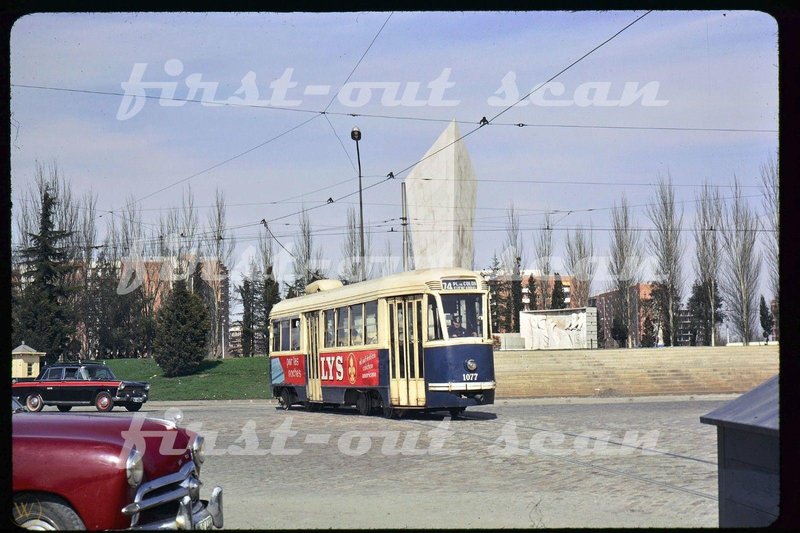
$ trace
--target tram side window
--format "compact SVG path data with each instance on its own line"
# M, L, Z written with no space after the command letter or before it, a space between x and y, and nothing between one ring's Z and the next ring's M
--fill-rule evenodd
M273 321L272 326L272 351L280 351L280 321Z
M300 350L300 322L299 318L294 318L290 320L290 350Z
M342 307L337 309L337 346L349 346L349 324L348 315L349 307Z
M366 344L374 344L378 342L377 311L377 301L372 301L365 304L365 332Z
M363 310L363 304L350 306L350 318L351 322L350 337L350 345L363 345L364 335Z
M282 320L280 324L281 324L281 340L280 349L283 351L288 351L290 346L289 341L290 341L289 330L289 320Z
M324 311L325 331L325 337L324 346L327 347L335 347L335 332L334 311L333 309Z
M427 310L428 340L440 340L443 338L441 325L439 317L438 306L436 298L432 295L428 295L427 299L428 301Z

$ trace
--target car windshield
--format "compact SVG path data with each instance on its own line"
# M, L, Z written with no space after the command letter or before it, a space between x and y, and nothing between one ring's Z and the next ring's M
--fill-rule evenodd
M450 338L459 337L481 337L483 334L483 306L484 297L482 294L470 293L464 294L446 294L440 295L445 316L445 322L448 326L448 335Z

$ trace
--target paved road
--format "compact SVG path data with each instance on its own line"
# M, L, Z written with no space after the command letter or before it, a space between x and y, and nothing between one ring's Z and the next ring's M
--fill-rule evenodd
M500 400L497 404L468 410L462 420L431 414L394 420L359 416L351 408L312 413L296 407L286 413L267 401L195 402L150 402L143 409L148 415L163 417L182 411L182 424L205 434L210 453L202 472L207 491L212 484L224 487L226 528L248 529L337 528L652 527L717 527L716 428L699 423L699 417L736 396L690 398Z

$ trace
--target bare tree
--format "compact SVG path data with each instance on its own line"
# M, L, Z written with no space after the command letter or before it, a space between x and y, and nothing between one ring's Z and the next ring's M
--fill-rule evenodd
M210 293L206 299L209 312L211 335L210 349L212 357L225 356L225 333L228 327L229 317L228 271L230 267L230 261L235 245L235 239L227 233L225 196L223 192L217 188L215 195L215 205L208 217L208 231L204 234L203 245L208 258L202 262L203 274L203 279L208 286Z
M711 318L710 330L711 338L711 346L716 346L716 303L718 299L718 286L722 257L720 243L720 235L723 228L723 221L722 202L718 189L712 187L709 183L705 183L696 201L696 212L694 233L696 254L694 264L696 276L704 290L704 296L709 307Z
M320 249L314 246L312 227L308 212L304 209L300 212L299 223L299 232L294 241L293 267L294 273L294 287L296 295L302 294L306 286L314 280L325 276L322 270L322 253Z
M347 283L353 283L361 280L361 264L360 233L358 217L354 207L349 207L347 214L347 231L345 235L345 239L341 246L342 260L340 273L341 279ZM366 279L372 278L374 269L371 260L372 234L368 232L364 238L364 270Z
M748 205L743 195L739 181L734 179L734 200L725 213L725 227L723 233L725 260L723 269L722 288L730 319L735 331L742 339L743 344L747 345L754 335L757 311L756 296L758 284L760 256L755 248L759 224L756 214Z
M510 300L505 303L508 315L507 322L511 331L519 331L519 313L522 309L522 265L527 262L522 238L519 226L519 216L512 203L508 212L505 245L505 249L502 255L506 281L510 288Z
M629 205L623 194L619 207L615 202L611 212L612 224L611 245L609 267L609 273L612 279L612 288L618 292L618 298L620 307L619 316L624 322L627 328L627 344L629 348L635 346L634 334L638 329L638 295L632 297L630 288L640 282L642 258L640 251L639 236L632 224Z
M536 264L539 271L540 279L538 286L541 292L541 308L546 309L550 306L551 298L551 293L549 279L552 268L552 234L551 217L550 212L545 212L544 217L543 225L537 234L534 243L536 255Z
M570 301L573 307L587 307L596 268L594 261L594 249L591 226L587 234L580 225L576 228L573 237L567 232L566 249L566 258L565 267L572 280L572 285L570 293Z
M677 330L675 316L679 308L682 297L683 288L681 231L683 216L682 210L676 210L671 176L665 180L660 178L656 191L655 201L647 206L648 217L656 229L649 233L649 249L656 259L656 278L665 291L667 321L671 338L670 346L675 346L677 342Z
M767 162L761 165L761 174L763 198L763 205L766 219L763 243L770 279L772 294L774 299L779 302L780 298L779 259L779 174L775 158L770 158ZM776 312L775 321L778 322L778 313Z

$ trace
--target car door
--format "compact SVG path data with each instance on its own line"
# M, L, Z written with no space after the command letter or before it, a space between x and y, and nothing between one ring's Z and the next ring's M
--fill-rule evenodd
M48 403L60 400L61 387L63 376L63 367L59 367L57 368L48 368L45 372L40 383L39 391L44 402Z

